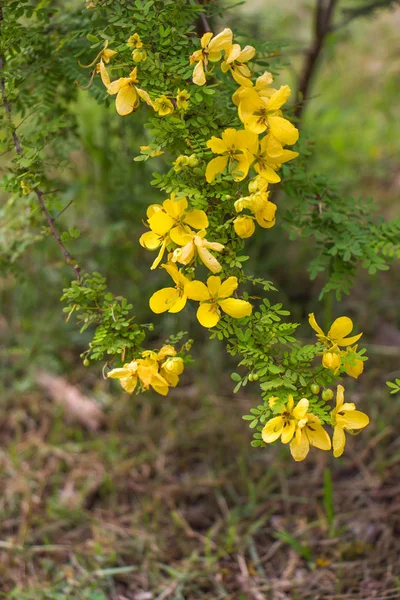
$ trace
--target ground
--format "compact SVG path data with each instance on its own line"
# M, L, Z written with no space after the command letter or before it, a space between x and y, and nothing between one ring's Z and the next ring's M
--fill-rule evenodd
M106 423L97 433L68 422L66 413L39 389L9 396L1 416L0 484L1 488L0 597L27 599L150 600L252 599L256 600L385 599L400 598L399 560L400 506L400 450L396 427L397 401L385 392L383 383L376 380L380 359L375 357L356 397L371 416L371 426L358 436L350 437L344 458L336 461L326 453L313 451L306 463L292 463L286 447L251 449L249 430L241 417L251 406L252 396L232 396L230 382L219 379L214 392L190 381L166 399L120 395L113 386L106 408ZM106 397L106 391L96 390L97 399Z

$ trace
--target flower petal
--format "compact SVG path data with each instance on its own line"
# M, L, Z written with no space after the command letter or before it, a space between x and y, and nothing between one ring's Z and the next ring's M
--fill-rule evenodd
M237 277L233 276L231 276L222 283L219 289L218 296L221 299L230 297L237 288L238 286L238 282Z
M328 333L328 337L335 341L339 339L344 338L353 330L353 322L349 317L343 316L336 319L333 323Z
M293 409L292 414L297 420L302 419L306 414L308 410L309 404L309 400L306 398L302 398L297 404L295 408Z
M228 162L228 156L221 156L213 159L207 164L206 171L206 179L209 184L215 179L216 175L223 172Z
M163 202L163 207L165 211L172 219L177 220L181 218L184 214L188 207L188 202L185 197L175 200L175 194L171 194L171 198L169 198Z
M195 209L187 212L184 218L184 222L186 223L195 229L205 229L209 226L209 221L206 214L203 210Z
M181 225L177 225L179 226L173 227L170 231L170 237L172 241L176 244L180 246L185 246L189 242L190 242L193 236L193 232L187 227Z
M124 116L129 114L133 111L137 101L137 94L134 86L130 85L124 85L118 92L116 99L116 109L119 115Z
M219 305L225 313L234 318L243 318L250 315L252 312L253 306L248 302L243 300L232 298L226 298L228 299L219 300L218 303Z
M283 420L281 416L277 416L269 420L264 427L262 431L262 438L265 443L272 443L276 441L281 435L283 428Z
M179 294L176 288L167 287L169 288L164 288L154 293L151 297L149 301L150 308L154 313L159 314L168 311L173 307L175 303L179 298Z
M317 333L318 334L324 336L324 333L320 326L317 324L314 313L310 313L308 316L310 325Z
M297 435L297 431L295 438L291 441L290 446L290 451L292 456L296 462L300 462L306 458L309 452L310 446L307 436L301 429L300 431L300 435Z
M218 154L223 154L227 149L227 144L221 139L214 136L212 136L211 139L206 142L207 147L211 149L213 153Z
M291 145L297 142L299 135L299 133L292 123L291 123L286 119L276 116L271 116L268 120L272 134L279 140L283 143Z
M122 387L127 393L132 394L135 389L137 385L137 376L135 375L131 375L128 377L120 379L120 383Z
M193 83L194 83L199 86L203 86L206 82L206 79L204 69L203 61L201 59L196 65L193 72L192 79Z
M217 52L221 50L225 49L231 46L232 40L233 35L231 29L226 28L213 38L209 43L208 48L209 52Z
M218 294L219 290L221 286L221 281L220 277L216 276L210 276L207 280L207 286L211 297L215 298L220 295Z
M213 327L217 324L220 319L220 315L216 306L206 302L201 304L200 305L197 311L197 317L201 325L207 328Z
M198 254L200 259L203 263L212 273L216 273L221 272L222 268L220 264L216 258L212 255L204 244L202 245L198 245L197 248Z
M369 417L364 413L357 410L346 412L345 418L346 422L346 429L361 429L365 427L369 424Z
M209 299L210 295L209 291L207 287L204 283L200 281L195 280L188 283L185 288L185 292L188 298L192 300L201 301L205 301Z
M322 426L318 423L309 421L306 426L307 434L310 444L322 450L326 450L327 451L331 449L331 442L330 438L328 434Z
M187 301L187 295L185 294L181 294L177 299L169 310L170 313L177 313L184 309L186 305Z
M154 250L158 248L161 244L162 240L159 235L158 235L152 231L148 231L141 236L139 240L140 245L148 250Z
M281 108L282 105L286 103L291 93L290 87L288 85L284 85L271 96L268 103L268 111L276 111Z
M286 423L284 427L282 432L281 439L282 443L285 444L289 443L292 439L294 435L296 429L296 425L294 420L291 420L287 423Z
M156 211L148 220L149 225L152 230L153 231L160 236L164 236L174 225L174 221L166 212L162 211Z
M335 458L340 457L343 453L345 447L346 441L345 434L343 428L335 425L334 432L332 441L333 449L333 454Z

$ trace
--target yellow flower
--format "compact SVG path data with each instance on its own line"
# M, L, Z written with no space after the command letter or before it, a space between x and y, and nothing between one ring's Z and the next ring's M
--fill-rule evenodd
M298 421L304 418L307 412L309 405L308 399L302 398L294 408L294 400L292 395L289 395L287 405L283 406L279 411L279 416L274 417L267 422L262 431L262 438L265 443L273 443L279 438L281 438L282 443L286 444L291 441L295 432Z
M248 45L242 50L239 44L233 44L231 43L225 52L225 57L221 65L221 69L224 73L230 71L234 80L241 86L250 88L254 85L249 78L251 77L251 71L245 63L252 59L255 54L255 48Z
M28 195L31 191L31 186L27 184L23 181L21 181L20 186L22 190L23 194L24 195Z
M294 437L290 445L291 454L295 461L301 461L305 459L309 452L310 446L314 446L322 450L330 451L331 447L331 441L328 434L321 425L318 417L308 412L303 418L299 420L297 426Z
M209 223L206 213L202 210L196 209L188 210L188 202L186 198L175 199L175 195L173 192L168 199L164 201L162 205L151 205L148 210L148 223L152 231L160 236L164 236L168 233L171 240L176 244L182 246L189 242L193 233L190 227L201 230L207 228Z
M105 63L108 64L113 56L117 54L117 51L109 50L108 47L109 42L110 41L106 40L104 46L100 52L99 52L95 58L90 64L86 65L81 64L78 59L78 64L83 68L88 68L92 67L95 63L99 63L101 60ZM96 64L96 71L99 72L100 68L100 64Z
M253 217L248 216L239 216L233 221L235 233L241 238L244 239L248 238L252 236L255 230L255 226Z
M139 380L144 391L148 390L150 386L158 393L162 395L167 395L168 391L168 382L159 374L158 369L157 354L154 359L152 352L143 352L144 358L134 360L126 364L121 368L117 368L110 371L107 375L108 378L114 378L119 379L121 385L126 392L132 393L135 389Z
M189 283L186 287L186 292L189 299L200 301L200 305L197 311L197 317L201 325L208 328L214 327L217 324L221 317L220 309L233 318L242 318L250 315L252 311L252 305L246 301L230 297L238 287L238 282L236 277L230 277L222 282L219 276L210 276L207 281L207 287L203 282L195 280Z
M142 49L135 49L132 53L132 58L135 63L139 63L146 60L147 58L147 54L146 50Z
M216 62L220 60L222 50L230 47L232 40L232 31L226 28L220 33L214 37L214 34L210 32L204 34L201 39L201 50L198 50L193 53L190 58L190 64L198 63L194 68L192 80L196 85L201 86L206 83L206 76L205 71L207 70L208 62Z
M183 110L187 110L189 106L189 104L188 100L190 99L190 94L186 90L182 90L178 89L176 97L176 101L178 109Z
M154 101L154 110L161 116L165 116L171 114L174 110L174 106L172 102L164 95L162 95Z
M142 152L147 154L151 157L156 157L161 155L164 154L164 151L160 150L153 149L150 145L142 145L144 146L140 146L141 153Z
M343 453L346 444L345 431L349 431L361 429L365 427L369 424L369 417L364 413L357 410L354 403L344 403L344 388L342 385L338 385L337 390L336 403L336 407L331 413L331 421L334 428L333 441L333 453L335 458L340 457Z
M212 272L217 273L223 269L217 259L211 254L209 250L220 252L225 248L223 244L216 242L208 242L205 238L206 233L204 229L196 234L192 234L191 239L181 248L176 249L173 253L171 261L186 265L192 262L196 255L196 252L203 264Z
M175 387L179 382L179 377L182 373L184 369L184 363L182 357L168 357L161 365L160 372L161 376L165 379L170 386Z
M219 154L220 156L211 160L208 164L206 170L206 179L208 183L212 182L218 173L222 173L227 166L229 171L233 176L235 181L241 181L247 176L251 161L251 155L248 151L255 153L258 146L258 138L250 132L243 130L236 130L232 128L228 128L223 133L221 138L213 137L207 141L207 147L211 149L214 154Z
M128 38L127 44L129 47L133 47L137 49L139 49L143 47L143 44L140 37L138 33L135 33Z
M283 118L280 108L287 100L291 91L289 86L285 85L275 92L269 97L259 95L254 89L250 89L243 92L240 98L239 111L239 117L244 124L245 129L257 134L262 133L267 130L282 144L292 145L298 140L299 134L298 130L287 119Z
M329 350L325 350L322 356L322 365L326 368L332 370L336 375L340 369L341 363L341 359L340 352L337 350L333 351Z
M347 359L350 352L357 352L358 345L348 348L347 352L342 351L343 362L343 366L346 373L350 376L356 379L361 375L364 369L364 361L360 359L354 359L350 364Z
M164 288L154 293L151 297L149 303L151 309L154 313L159 314L167 311L171 313L176 313L181 311L185 307L187 299L185 288L189 281L178 269L174 263L162 265L162 267L168 272L177 287L170 287Z
M276 183L282 180L281 179L276 171L280 168L281 164L285 163L297 157L299 153L284 149L279 145L278 149L271 145L272 135L268 135L261 139L260 143L254 144L249 148L248 152L252 154L251 158L249 159L250 163L254 163L253 167L260 176L266 181L270 183Z
M135 85L138 81L137 76L137 66L133 69L128 77L123 77L110 83L110 78L102 60L100 63L100 71L103 83L107 88L108 93L112 95L117 94L116 101L116 111L122 116L128 115L139 108L140 101L140 97L149 105L153 107L153 103L148 93Z
M327 335L326 335L316 321L314 313L309 313L309 324L317 333L317 338L329 348L342 346L345 347L349 346L357 342L363 334L361 333L351 337L345 337L352 332L354 326L352 321L349 317L343 316L336 319L333 323Z
M252 211L258 224L264 228L272 228L276 222L275 214L277 209L277 205L269 201L269 192L256 192L250 196L241 198L235 202L235 209L238 213L245 209L248 209Z
M272 74L266 71L263 75L259 76L254 87L254 91L260 96L269 98L276 90L270 86L273 81ZM231 97L235 105L239 107L242 96L246 96L249 86L240 86Z

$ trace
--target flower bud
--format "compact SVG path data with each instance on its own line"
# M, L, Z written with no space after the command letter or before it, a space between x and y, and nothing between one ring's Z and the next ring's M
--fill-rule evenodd
M322 393L322 399L325 401L329 401L333 398L334 394L332 390L330 389L324 389Z
M184 369L184 363L182 358L180 357L170 357L162 364L162 368L169 374L181 375Z
M193 154L188 157L188 165L191 167L196 167L199 163L199 161L195 154Z
M332 352L327 351L323 354L322 361L323 366L326 368L334 371L339 368L341 363L340 356L339 354Z
M319 394L320 390L320 386L316 383L312 383L310 387L312 393L316 395Z
M236 233L239 237L244 239L252 236L255 230L254 220L248 216L238 216L234 221L234 229Z

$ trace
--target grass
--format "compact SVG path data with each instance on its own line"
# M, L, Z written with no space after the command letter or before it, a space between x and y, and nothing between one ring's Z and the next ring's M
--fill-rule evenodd
M189 382L166 401L148 397L130 398L113 394L108 410L106 428L94 434L68 424L59 409L35 390L9 396L2 410L0 477L1 492L0 597L22 600L40 599L137 600L248 599L385 598L398 598L399 513L396 501L399 491L400 451L394 426L397 410L397 399L382 398L382 387L368 394L374 376L365 375L363 402L373 421L364 434L350 438L345 458L336 462L326 453L313 452L309 461L298 465L290 461L286 447L256 450L249 446L250 436L240 416L248 410L251 398L218 395ZM229 390L229 381L218 386Z

